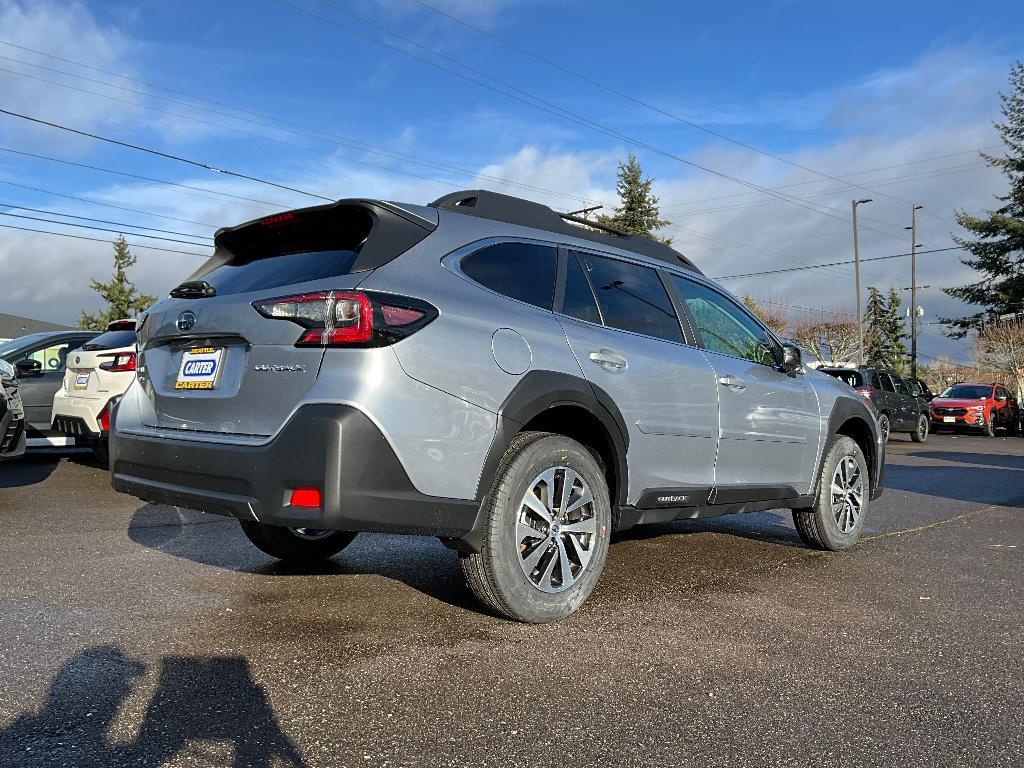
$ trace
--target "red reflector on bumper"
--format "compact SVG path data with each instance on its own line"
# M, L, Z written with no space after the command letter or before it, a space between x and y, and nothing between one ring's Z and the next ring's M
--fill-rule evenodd
M291 490L289 500L289 505L294 507L313 508L319 508L321 505L321 491L317 488L297 488Z

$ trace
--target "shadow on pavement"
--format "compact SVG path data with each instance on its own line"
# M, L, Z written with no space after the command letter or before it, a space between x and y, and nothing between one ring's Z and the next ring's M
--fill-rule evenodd
M55 469L61 459L61 455L51 453L35 454L29 453L21 457L0 462L0 488L19 488L39 484L46 480Z
M486 613L466 588L455 554L434 538L361 533L350 546L333 558L304 564L287 563L270 558L249 542L235 519L179 509L170 506L149 504L136 510L129 525L128 534L131 540L141 545L173 556L224 569L266 576L357 575L375 575L400 582L432 598L459 608Z
M0 764L6 768L27 768L66 765L78 768L162 765L179 755L187 761L217 753L218 758L206 764L215 764L267 768L271 765L304 768L305 761L279 725L264 691L252 678L247 660L238 656L211 657L169 656L161 659L156 690L145 713L135 741L113 743L107 734L118 712L133 689L133 681L146 673L147 665L126 655L116 646L98 646L78 653L60 667L51 684L45 700L37 711L24 713L0 731ZM214 742L198 748L195 742Z
M974 453L947 451L926 451L911 452L904 455L917 458L926 458L968 464L975 464L993 468L1003 468L1024 470L1024 456L1016 455L981 453Z
M934 497L1009 507L1024 507L1024 484L1019 473L1005 471L1005 467L988 460L993 458L1010 459L1015 457L991 457L986 455L918 452L910 455L930 457L952 461L969 461L989 466L949 466L924 468L899 464L886 464L886 486L888 490L901 490ZM1016 457L1016 468L1021 468L1022 458ZM950 458L959 455L966 458Z

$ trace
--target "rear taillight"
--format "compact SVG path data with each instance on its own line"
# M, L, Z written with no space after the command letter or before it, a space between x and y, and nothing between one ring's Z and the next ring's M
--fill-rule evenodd
M108 432L110 425L110 409L108 405L100 414L98 420L99 425L102 432Z
M855 391L865 397L869 398L874 394L874 390L870 388L857 388Z
M308 508L318 508L322 506L322 495L319 488L295 488L290 491L288 505L293 507Z
M109 359L99 364L99 368L106 371L115 372L132 372L136 371L136 354L134 351L99 355L101 357Z
M367 291L324 291L293 295L254 302L252 306L265 318L287 320L305 328L295 346L331 347L342 346L371 347L384 346L398 341L423 327L437 316L437 309L425 302L407 297Z

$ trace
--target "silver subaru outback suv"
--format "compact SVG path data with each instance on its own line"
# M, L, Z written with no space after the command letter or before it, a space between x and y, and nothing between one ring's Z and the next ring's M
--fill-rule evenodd
M470 589L494 612L521 621L544 622L567 617L590 595L605 565L611 533L639 524L776 508L792 509L797 531L811 547L840 551L858 542L870 504L883 490L883 445L872 407L844 383L804 368L798 348L782 342L742 305L672 248L647 238L597 228L532 202L485 191L466 191L420 206L357 198L286 212L218 231L214 256L146 314L140 325L138 375L112 418L110 464L114 488L142 499L236 517L250 540L271 557L302 560L333 556L363 530L436 536L457 552Z

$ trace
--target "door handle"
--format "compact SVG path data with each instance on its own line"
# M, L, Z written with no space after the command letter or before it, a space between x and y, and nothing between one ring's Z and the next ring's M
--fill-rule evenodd
M746 383L741 379L731 374L719 376L717 380L720 385L738 391L746 389Z
M589 353L589 359L596 364L608 370L619 370L627 368L627 360L611 351L612 350L602 349L597 351L593 351Z

